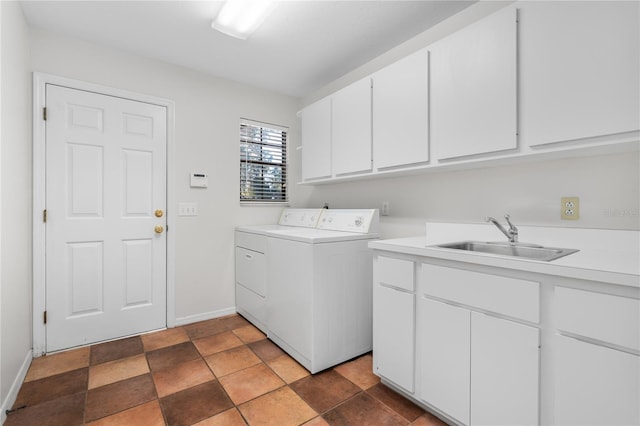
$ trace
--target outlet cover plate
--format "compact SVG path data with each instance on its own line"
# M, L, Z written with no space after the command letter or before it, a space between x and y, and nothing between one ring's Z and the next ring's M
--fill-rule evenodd
M561 220L579 220L579 197L561 197Z

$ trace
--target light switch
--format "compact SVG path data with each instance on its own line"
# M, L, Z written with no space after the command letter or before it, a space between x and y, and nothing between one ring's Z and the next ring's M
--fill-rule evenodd
M193 202L183 202L179 203L179 216L197 216L198 214L198 210L197 203Z

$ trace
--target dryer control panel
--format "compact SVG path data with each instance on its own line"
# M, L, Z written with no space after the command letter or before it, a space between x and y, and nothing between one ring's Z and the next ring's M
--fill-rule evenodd
M379 213L377 209L324 209L321 213L317 228L327 230L362 233L365 234L378 232Z
M324 209L284 209L278 223L279 225L303 227L308 228L316 228L318 224L321 214Z

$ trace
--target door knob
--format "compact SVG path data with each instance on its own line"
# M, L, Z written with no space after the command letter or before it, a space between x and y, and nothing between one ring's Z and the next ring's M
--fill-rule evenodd
M156 225L154 229L155 233L160 234L164 231L164 230L163 226L159 225Z
M159 209L157 209L156 211L155 209L154 215L158 218L162 217L164 213L163 210Z

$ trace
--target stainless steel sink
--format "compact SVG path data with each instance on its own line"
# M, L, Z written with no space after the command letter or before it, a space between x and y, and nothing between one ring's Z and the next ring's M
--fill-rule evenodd
M439 248L459 250L514 257L543 261L551 261L576 252L580 250L572 249L545 247L526 243L493 242L465 241L461 242L442 244L434 246Z

